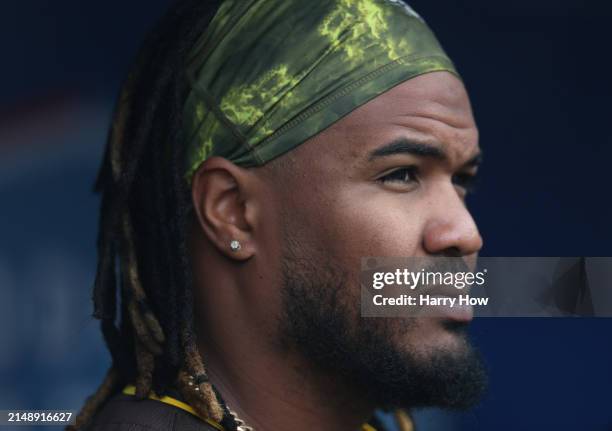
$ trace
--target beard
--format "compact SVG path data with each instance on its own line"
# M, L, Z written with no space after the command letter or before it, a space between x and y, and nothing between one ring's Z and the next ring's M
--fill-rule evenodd
M300 247L287 238L282 260L282 310L280 320L280 341L285 348L297 351L312 365L312 371L333 377L352 390L356 390L378 406L386 409L424 407L435 407L466 409L477 404L485 391L487 378L480 355L468 342L465 325L441 321L444 330L453 333L454 345L422 349L417 341L405 342L419 331L419 318L399 318L361 317L359 303L359 281L351 282L348 273L339 270L340 266L328 263L317 263L313 256L300 255Z

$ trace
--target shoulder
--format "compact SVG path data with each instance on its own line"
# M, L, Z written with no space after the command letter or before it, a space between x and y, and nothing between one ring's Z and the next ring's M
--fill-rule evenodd
M172 431L176 430L187 431L217 431L213 427L187 412L167 404L151 399L140 400L130 395L118 394L111 398L93 419L92 423L87 427L87 431Z

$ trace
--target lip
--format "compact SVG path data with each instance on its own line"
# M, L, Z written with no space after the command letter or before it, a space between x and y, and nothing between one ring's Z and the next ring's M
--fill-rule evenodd
M460 295L468 295L470 290L469 288L458 289L453 286L439 285L433 285L420 289L419 295L427 295L431 298L445 298L452 299L454 303L452 307L444 304L436 305L424 305L420 306L419 315L425 317L443 318L463 323L468 323L472 321L474 316L473 306L469 305L459 305L459 299Z
M423 317L427 317L442 318L464 323L468 323L472 321L474 316L473 306L469 305L462 305L458 304L458 297L455 298L455 303L452 307L447 305L426 305L422 306L419 315ZM448 296L434 295L429 295L434 298L452 298Z

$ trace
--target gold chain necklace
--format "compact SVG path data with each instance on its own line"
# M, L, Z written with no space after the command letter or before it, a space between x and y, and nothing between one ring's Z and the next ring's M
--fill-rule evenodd
M233 418L237 425L237 430L240 431L255 431L253 427L246 425L245 421L239 418L236 412L228 408L228 411Z

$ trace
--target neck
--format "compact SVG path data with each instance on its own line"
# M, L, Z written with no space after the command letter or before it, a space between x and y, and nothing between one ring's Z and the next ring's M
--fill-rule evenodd
M357 431L371 416L375 407L362 399L357 391L351 390L331 377L322 377L303 371L307 369L304 363L288 354L272 354L254 346L227 343L221 346L208 341L202 348L210 379L220 392L228 406L242 420L257 431L273 431L281 429L290 429L294 431L319 430L336 430Z

